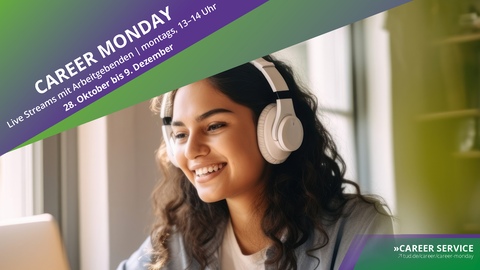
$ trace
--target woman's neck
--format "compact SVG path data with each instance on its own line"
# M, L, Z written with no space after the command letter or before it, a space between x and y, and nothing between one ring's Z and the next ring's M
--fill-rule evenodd
M228 206L233 229L238 243L241 250L244 255L251 255L269 246L271 243L270 239L265 235L261 227L262 220L265 210L265 203L261 202L256 202L255 197L260 198L254 195L254 198L241 198L227 199Z

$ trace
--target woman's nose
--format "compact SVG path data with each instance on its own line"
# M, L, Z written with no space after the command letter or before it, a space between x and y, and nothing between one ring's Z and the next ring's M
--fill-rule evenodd
M196 134L192 133L189 137L186 145L185 152L185 157L190 160L193 160L199 157L207 155L209 152L209 148L205 142L205 140L201 134Z

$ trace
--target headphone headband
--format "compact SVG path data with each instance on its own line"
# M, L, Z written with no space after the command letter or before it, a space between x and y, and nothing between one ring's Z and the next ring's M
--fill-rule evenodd
M277 93L279 91L283 92L284 91L289 91L288 87L284 79L276 68L273 62L266 61L265 59L261 58L249 62L252 64L258 69L259 69L267 80L271 87L273 92Z

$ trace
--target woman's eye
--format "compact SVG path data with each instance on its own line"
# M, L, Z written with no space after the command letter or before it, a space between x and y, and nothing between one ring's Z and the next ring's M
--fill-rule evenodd
M218 129L226 125L223 123L217 123L219 124L214 124L209 126L208 129L208 131L213 131Z
M184 133L176 133L178 134L174 134L174 139L176 140L180 140L185 138L186 136L186 134Z

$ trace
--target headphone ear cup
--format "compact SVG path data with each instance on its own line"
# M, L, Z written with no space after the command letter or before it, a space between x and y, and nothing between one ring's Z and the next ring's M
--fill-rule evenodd
M170 140L170 144L171 145L167 146L167 154L171 162L175 167L179 168L179 166L176 161L175 157L173 153L172 142L173 144L172 140Z
M291 152L281 150L277 143L273 140L272 133L273 124L275 119L276 111L276 105L277 104L273 103L266 106L262 112L259 118L257 126L257 139L259 148L262 155L266 161L272 164L279 164L283 162L287 159Z
M278 142L281 149L285 151L290 151L292 152L296 150L301 146L303 139L304 134L303 133L303 127L300 120L294 116L287 116L280 122L277 138L278 136Z
M170 161L175 167L179 167L176 161L174 154L173 146L174 142L170 135L172 134L172 130L170 125L165 125L163 126L162 127L163 139L164 139L166 146L166 151Z

